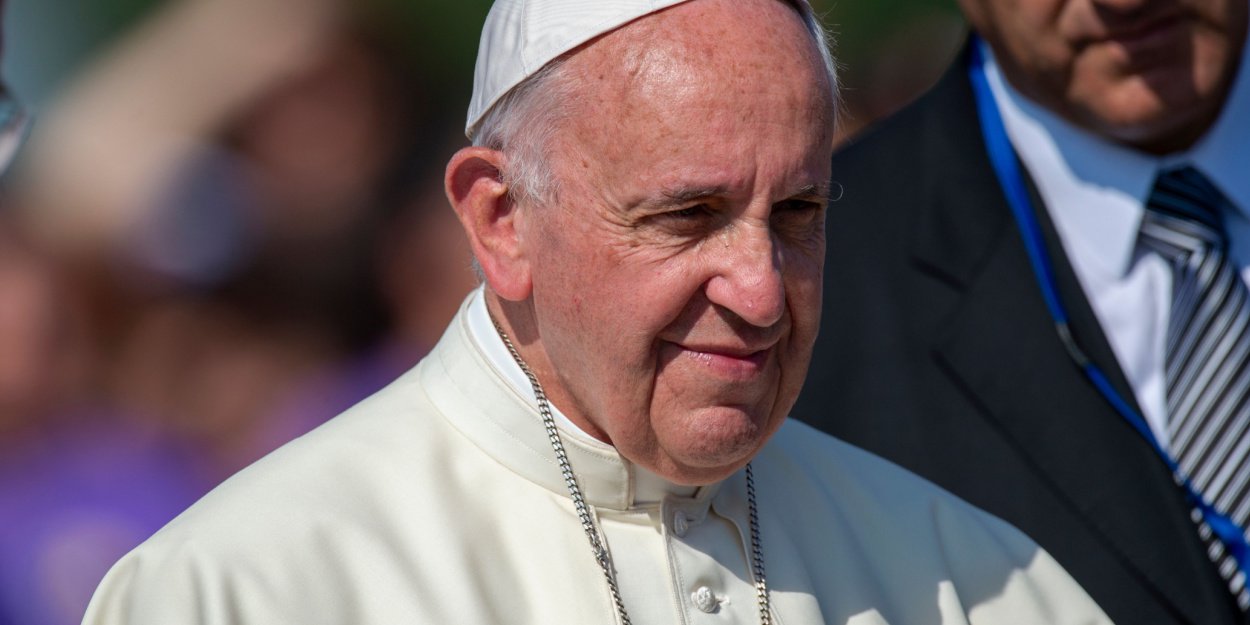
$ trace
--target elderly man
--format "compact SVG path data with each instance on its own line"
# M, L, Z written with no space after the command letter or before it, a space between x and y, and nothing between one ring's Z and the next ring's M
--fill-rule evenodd
M793 412L819 427L898 462L1020 527L1057 558L1117 622L1202 625L1247 623L1243 532L1250 514L1250 302L1244 285L1250 260L1250 52L1246 47L1247 0L960 0L963 11L978 35L932 92L834 158L834 176L845 192L830 226L826 292L840 299L826 310L808 384Z
M819 315L824 219L834 104L833 67L808 5L774 0L617 1L515 0L497 2L485 26L468 126L477 146L458 151L447 167L446 186L485 277L429 357L388 389L232 478L115 566L98 591L85 619L88 624L291 623L824 623L885 624L1106 623L1100 610L1050 557L1013 529L897 468L798 424L783 423L806 371Z

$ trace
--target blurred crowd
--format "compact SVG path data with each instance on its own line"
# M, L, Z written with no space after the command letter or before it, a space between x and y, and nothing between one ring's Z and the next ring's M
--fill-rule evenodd
M180 2L148 21L92 66L37 123L0 215L0 395L0 622L28 625L77 622L91 590L111 563L225 477L380 388L423 355L474 282L468 253L441 190L443 162L459 136L460 117L430 95L435 86L380 24L321 0L217 0Z
M0 529L0 625L75 624L103 573L120 556L232 473L366 397L413 364L433 343L475 281L469 252L442 192L443 165L460 143L467 87L446 77L467 78L470 70L445 71L436 48L415 54L407 32L384 12L337 0L182 0L165 4L87 65L38 120L0 201ZM850 70L846 132L896 107L928 85L948 57L927 49L912 57L932 59L931 66L875 66L882 88L854 90L867 71ZM898 39L954 49L961 27L944 13L940 25Z

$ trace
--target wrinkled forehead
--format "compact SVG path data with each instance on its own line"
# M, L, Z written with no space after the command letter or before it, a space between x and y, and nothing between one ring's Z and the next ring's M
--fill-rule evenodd
M720 190L715 196L759 192L774 185L790 187L821 183L828 175L828 152L832 142L834 106L818 53L804 34L804 26L790 8L773 0L709 0L686 4L612 32L568 58L561 67L561 78L569 83L563 117L553 128L545 156L570 189L594 187L624 206L654 185Z

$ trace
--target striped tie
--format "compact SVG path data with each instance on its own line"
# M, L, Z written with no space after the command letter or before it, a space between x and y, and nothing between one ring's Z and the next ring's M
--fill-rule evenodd
M1204 498L1244 529L1250 516L1250 433L1250 331L1250 293L1226 253L1228 247L1222 224L1223 212L1234 210L1230 202L1196 169L1185 167L1160 173L1148 202L1138 242L1174 263L1173 299L1166 343L1166 375L1171 451L1181 468ZM1246 583L1234 560L1195 510L1200 534L1208 545L1208 553L1244 611L1250 604Z

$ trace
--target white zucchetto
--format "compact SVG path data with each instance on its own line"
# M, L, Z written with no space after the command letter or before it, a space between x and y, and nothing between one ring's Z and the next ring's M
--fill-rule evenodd
M484 23L476 64L473 91L466 124L466 136L472 138L481 120L493 105L512 89L551 61L582 44L646 15L689 0L496 0Z

